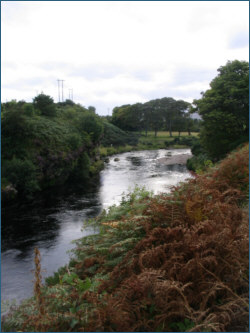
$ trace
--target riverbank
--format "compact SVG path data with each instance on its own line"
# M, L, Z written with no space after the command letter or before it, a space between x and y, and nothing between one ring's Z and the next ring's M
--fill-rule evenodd
M138 190L124 197L120 206L114 206L90 223L99 229L99 233L76 241L74 256L68 266L59 270L54 276L47 280L47 285L36 293L36 298L30 299L8 317L4 319L3 325L4 331L169 331L248 331L248 218L247 213L248 191L248 146L234 153L204 174L175 189L172 193L155 196L144 190Z
M174 132L172 137L166 132L160 132L156 138L153 133L154 132L149 132L147 136L141 135L137 144L133 145L113 146L114 145L106 146L101 146L96 149L96 153L104 161L108 159L108 157L116 154L133 151L151 150L162 149L181 149L190 148L198 139L198 133L194 133L189 136L186 132L181 136Z
M110 156L121 153L135 151L163 149L177 149L190 148L197 138L198 133L193 133L189 136L188 133L184 133L180 136L174 131L171 138L167 132L159 132L156 138L152 132L148 132L147 136L137 133L131 133L131 140L128 140L129 134L118 129L109 125L105 133L105 137L101 140L104 142L112 142L117 134L119 139L113 142L127 141L134 144L113 145L105 146L101 145L94 147L89 147L87 153L83 153L82 150L77 153L71 150L66 154L62 150L52 154L52 151L46 147L46 157L37 156L32 159L36 168L29 174L29 166L22 162L15 160L15 165L7 174L13 178L13 182L9 182L3 177L1 190L2 206L17 204L24 199L31 202L40 193L63 185L67 186L71 183L85 182L87 187L88 183L95 182L99 174L104 167L104 162L108 161ZM46 173L50 173L48 181L44 181ZM32 149L32 154L38 153L37 149ZM22 191L26 191L26 195L21 195ZM29 179L32 173L33 180ZM5 163L3 163L3 169L5 169ZM16 182L21 185L16 186ZM26 185L30 183L32 186Z
M144 186L155 193L164 192L169 192L172 186L177 186L179 182L191 177L185 166L177 165L171 168L157 163L157 159L165 156L170 153L173 155L190 152L190 149L176 150L156 150L128 152L112 156L92 185L87 187L86 183L72 183L37 194L34 200L29 202L25 201L2 209L2 281L1 296L2 300L10 300L14 299L18 302L32 295L33 265L34 248L38 246L42 257L42 267L46 272L42 274L44 278L52 275L60 267L66 264L69 260L68 250L73 248L71 241L84 236L85 229L81 232L83 221L90 218L95 218L104 209L120 202L124 193L132 191L136 183L139 187ZM87 229L91 231L91 227Z

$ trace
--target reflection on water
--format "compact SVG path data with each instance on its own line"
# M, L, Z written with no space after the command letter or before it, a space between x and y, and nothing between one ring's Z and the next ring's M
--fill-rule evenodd
M81 190L80 193L67 193L51 197L49 202L47 197L37 199L35 203L27 205L26 208L19 205L18 207L10 207L2 212L2 243L1 266L1 292L2 300L7 299L15 299L18 301L32 295L33 284L32 286L34 263L33 265L34 252L34 248L38 247L41 253L43 273L43 278L51 275L60 267L67 263L69 257L66 252L74 247L71 241L86 235L93 233L93 229L86 229L82 232L82 221L99 214L101 210L101 205L98 196L98 185L93 188L89 188L89 192Z
M187 149L180 150L165 150L130 152L116 155L119 159L115 161L115 157L111 157L110 161L100 175L100 182L93 187L62 191L61 189L56 192L51 191L44 196L37 198L34 203L7 208L2 213L2 247L1 262L2 268L1 273L2 281L1 290L3 299L14 299L19 300L32 296L33 265L34 247L38 247L42 257L42 269L47 270L43 273L44 277L51 275L61 266L66 264L69 259L68 251L74 247L71 241L95 232L92 228L81 230L84 220L97 216L103 208L119 203L123 194L128 193L135 185L144 186L155 193L169 192L171 187L191 176L184 165L166 165L157 163L157 159L168 156L191 152Z

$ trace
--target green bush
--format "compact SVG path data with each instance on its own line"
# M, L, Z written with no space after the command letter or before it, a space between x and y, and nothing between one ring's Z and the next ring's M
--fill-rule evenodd
M79 148L81 146L82 142L81 136L77 133L72 133L68 135L67 140L67 144L68 144L70 149L75 150Z
M98 160L94 162L93 162L90 167L89 170L91 175L95 175L99 173L97 172L100 172L104 167L104 162L102 160Z
M197 173L204 171L208 168L214 165L213 164L213 163L209 158L207 154L199 154L199 155L191 157L191 158L187 160L187 168L192 171L199 172Z
M92 112L91 111L88 111L84 112L79 115L78 116L76 120L75 125L78 129L81 132L85 132L89 134L93 143L97 143L99 140L102 134L103 130L103 126L101 121L99 117Z
M20 195L21 194L30 195L36 191L40 190L40 188L37 179L37 171L35 166L31 161L27 159L23 160L16 158L11 159L13 160L5 161L3 165L3 177L6 177L16 189Z
M41 93L33 99L33 103L36 109L38 109L41 113L42 115L47 116L53 117L56 116L56 107L52 98L49 96L42 93Z

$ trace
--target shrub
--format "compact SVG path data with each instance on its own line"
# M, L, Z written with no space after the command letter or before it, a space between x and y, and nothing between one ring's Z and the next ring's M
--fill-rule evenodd
M197 173L202 172L206 170L214 164L212 162L206 154L199 154L198 156L194 156L187 160L187 167L189 170L197 172Z
M81 132L85 132L89 134L93 143L97 143L99 140L102 134L103 130L103 126L101 121L99 117L89 110L78 115L78 117L76 120L75 125L79 130Z
M37 171L35 165L29 160L23 160L16 158L11 159L13 160L5 161L3 168L3 176L7 178L12 184L16 189L20 195L24 194L24 195L28 196L40 189L37 179Z
M92 176L98 174L104 167L104 162L102 160L98 160L94 162L93 161L91 165L90 166L90 170L89 168L90 173Z
M42 93L41 93L33 99L33 101L34 107L40 111L42 115L47 116L53 117L56 116L56 107L52 98L49 96Z

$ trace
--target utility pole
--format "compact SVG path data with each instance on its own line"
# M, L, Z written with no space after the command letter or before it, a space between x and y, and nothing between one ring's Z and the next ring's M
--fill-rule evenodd
M63 82L66 80L58 79L57 78L58 86L58 99L59 103L64 101L64 94L63 87L64 89L63 85ZM73 100L73 89L69 89L69 100L70 98L70 92L71 90L72 102Z
M58 80L58 101L60 104L60 81L58 78L57 82Z
M64 98L63 97L63 82L66 80L61 80L62 86L62 103Z
M68 91L69 89L69 99L73 101L73 89L72 88L70 89L69 87Z

